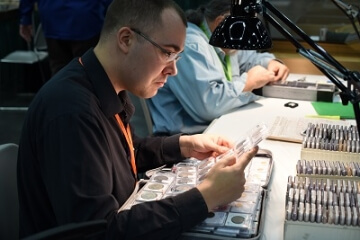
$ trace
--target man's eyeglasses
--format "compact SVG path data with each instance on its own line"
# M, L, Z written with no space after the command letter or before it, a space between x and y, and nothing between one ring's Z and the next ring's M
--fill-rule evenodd
M133 28L129 28L133 31L142 37L149 42L154 46L161 50L166 56L166 62L169 62L176 61L181 57L180 54L181 53L177 53L169 51L168 51L152 40L147 36L140 31L136 29Z

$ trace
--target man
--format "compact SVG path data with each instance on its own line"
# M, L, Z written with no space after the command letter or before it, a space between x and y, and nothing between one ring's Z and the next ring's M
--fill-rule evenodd
M107 219L108 225L105 239L175 239L184 231L192 227L206 218L209 211L217 206L231 202L240 197L245 183L244 169L257 150L257 146L235 161L235 156L227 157L215 165L201 184L191 190L170 198L135 205L130 210L118 211L132 193L137 180L137 172L141 172L166 164L176 163L188 157L203 159L215 154L221 154L230 148L232 144L219 136L197 135L176 135L169 137L152 137L141 139L135 137L128 124L134 110L127 96L126 90L139 97L152 97L165 83L168 76L177 74L176 60L184 47L186 21L183 12L172 0L114 0L109 7L99 42L94 50L90 50L79 59L74 60L42 87L30 105L24 125L19 147L18 168L18 180L20 211L20 238L60 225L97 219Z
M158 94L147 101L153 121L153 131L155 135L169 135L181 132L190 134L203 132L211 121L259 98L252 91L272 82L285 80L289 73L288 67L275 59L274 55L267 53L258 53L254 51L239 51L231 49L222 49L214 47L209 44L209 38L214 30L226 16L230 15L231 0L213 0L204 6L200 6L197 10L191 10L187 12L188 26L186 36L185 49L177 65L179 73L175 76L171 76L165 86L159 90Z
M40 21L42 24L42 29L46 40L49 56L50 68L53 75L71 61L75 57L79 57L85 53L90 47L94 47L98 41L105 15L106 9L112 0L89 0L85 1L81 0L62 1L46 0L21 0L19 5L20 19L20 25L19 30L20 36L30 43L31 41L33 26L32 16L35 2L39 13Z

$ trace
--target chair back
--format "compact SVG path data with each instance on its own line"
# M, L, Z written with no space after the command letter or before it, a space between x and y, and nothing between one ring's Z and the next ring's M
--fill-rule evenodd
M10 143L0 145L0 239L18 239L19 225L19 208L17 186L17 178L16 169L17 163L18 145Z
M105 239L106 232L107 228L107 221L104 219L98 219L100 220L95 220L84 222L74 223L58 226L30 236L21 240L74 240L101 239Z
M47 45L44 34L43 35L42 24L40 23L37 28L34 37L34 51L47 51Z
M137 97L129 92L128 93L128 94L131 100L135 107L135 113L131 120L131 123L133 127L134 125L136 135L140 137L145 137L151 135L152 135L153 131L152 132L153 124L152 119L145 99Z

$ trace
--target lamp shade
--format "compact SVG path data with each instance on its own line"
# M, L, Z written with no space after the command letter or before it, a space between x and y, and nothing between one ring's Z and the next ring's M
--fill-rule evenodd
M217 47L233 49L253 50L260 49L267 49L271 48L272 44L271 38L266 28L259 18L257 18L258 13L263 9L257 0L231 0L231 4L230 15L224 19L224 21L217 26L212 35L209 42L212 45Z
M210 39L209 43L214 46L223 48L236 49L250 50L263 49L267 49L271 48L272 44L271 38L261 20L256 17L249 17L235 16L231 15L226 17L222 23L215 29Z

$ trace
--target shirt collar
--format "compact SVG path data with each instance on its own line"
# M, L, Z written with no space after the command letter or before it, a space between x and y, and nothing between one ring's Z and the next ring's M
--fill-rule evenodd
M94 91L99 100L101 108L105 115L109 117L113 116L118 113L121 113L121 117L123 118L124 122L128 123L131 117L134 113L134 107L131 101L126 92L127 91L122 91L117 95L115 90L113 86L104 69L97 58L92 48L82 56L82 62L85 70L90 81L94 87Z

